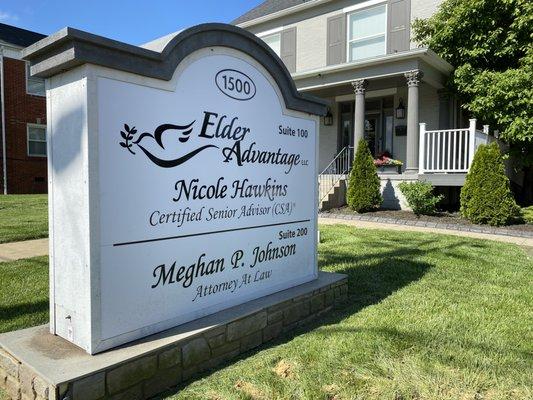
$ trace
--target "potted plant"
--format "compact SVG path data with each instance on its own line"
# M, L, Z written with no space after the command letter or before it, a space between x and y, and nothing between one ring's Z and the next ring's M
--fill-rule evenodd
M377 168L379 173L388 174L397 174L395 173L402 174L402 167L403 163L399 160L393 159L391 154L389 151L385 151L379 155L374 161L374 163Z

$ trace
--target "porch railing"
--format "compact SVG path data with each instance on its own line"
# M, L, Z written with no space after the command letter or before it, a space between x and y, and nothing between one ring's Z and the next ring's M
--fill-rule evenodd
M354 148L348 146L343 148L329 164L319 175L319 201L321 201L328 195L338 182L348 174L351 168L354 155Z
M490 141L488 134L488 126L485 125L483 131L476 130L476 119L470 119L469 128L459 129L433 130L426 130L426 123L420 123L419 151L419 173L467 173L472 163L475 151L480 144L484 144Z

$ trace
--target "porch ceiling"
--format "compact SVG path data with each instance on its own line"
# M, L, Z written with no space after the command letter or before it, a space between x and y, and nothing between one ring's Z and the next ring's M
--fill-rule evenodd
M309 92L316 96L323 98L328 98L347 95L354 97L354 90L350 82L341 82L337 85L333 85L321 86L309 89L298 89L300 90ZM372 97L367 95L372 92L381 90L401 87L406 85L406 80L402 73L402 75L398 75L384 78L375 78L368 81L368 85L366 89L367 98Z
M376 58L369 60L349 63L327 67L315 70L297 73L293 75L297 88L302 91L311 91L315 93L324 91L324 96L328 93L338 95L342 87L348 87L349 83L357 79L367 79L369 83L369 90L375 90L405 85L404 73L413 70L420 70L424 72L423 81L439 89L443 87L447 77L453 69L453 67L429 49L417 49Z

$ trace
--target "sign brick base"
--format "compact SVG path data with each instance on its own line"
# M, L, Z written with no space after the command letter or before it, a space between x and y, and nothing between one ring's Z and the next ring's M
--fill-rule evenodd
M50 334L46 325L8 333L0 335L0 385L12 399L54 400L146 399L177 385L208 369L212 368L300 326L332 309L335 303L342 302L347 298L347 279L345 275L321 272L317 280L237 306L100 354L92 356L62 338Z

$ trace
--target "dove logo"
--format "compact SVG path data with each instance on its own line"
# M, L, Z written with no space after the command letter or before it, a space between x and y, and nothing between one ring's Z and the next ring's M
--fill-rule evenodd
M179 143L185 143L190 139L196 119L187 125L163 124L158 126L153 133L145 132L141 134L136 138L137 130L135 126L131 127L126 123L120 133L123 141L119 142L120 146L124 148L132 154L135 155L134 149L139 148L155 165L165 168L172 168L180 165L187 161L204 150L210 148L220 148L216 145L212 144L202 146L191 151L186 154L175 159L161 159L143 145L144 140L150 140L155 141L160 148L165 150L162 138L163 134L177 134ZM244 126L236 126L239 117L233 118L213 112L204 111L204 117L198 137L203 140L207 139L224 140L239 142L243 140L251 129Z
M219 148L215 145L204 145L182 156L175 159L167 160L161 159L154 155L140 143L147 138L151 138L163 149L165 149L162 140L163 133L170 131L179 131L179 142L184 143L188 141L193 129L193 124L197 121L193 121L187 125L161 124L155 130L153 134L146 132L142 133L139 137L135 139L138 130L134 127L130 128L128 124L124 124L124 130L120 132L121 136L124 141L120 142L120 146L127 149L132 155L136 154L132 149L134 145L138 148L156 165L163 168L172 168L182 164L190 159L202 151L208 148Z

